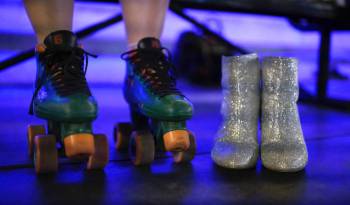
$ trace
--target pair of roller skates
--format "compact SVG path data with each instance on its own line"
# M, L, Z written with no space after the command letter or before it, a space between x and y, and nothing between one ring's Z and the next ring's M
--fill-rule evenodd
M44 125L29 125L28 130L29 154L33 157L35 169L37 173L57 172L59 154L69 158L87 161L87 169L103 169L109 161L109 149L107 137L102 134L93 134L91 124L96 119L98 110L96 100L92 96L85 77L88 60L88 56L93 56L85 51L78 45L76 36L71 31L58 31L50 34L45 40L43 45L38 45L36 49L37 59L37 72L35 88L30 108L30 113L47 120L47 133ZM193 136L186 128L185 121L192 116L192 106L186 99L175 87L175 80L170 76L168 59L162 52L159 41L152 38L147 38L140 41L138 49L124 54L124 58L127 62L127 73L124 94L131 108L132 123L122 123L117 126L115 137L118 151L129 147L130 156L135 165L148 164L152 162L156 148L164 148L160 150L173 151L176 162L190 161L193 157L195 150L195 144ZM155 48L155 41L159 46Z

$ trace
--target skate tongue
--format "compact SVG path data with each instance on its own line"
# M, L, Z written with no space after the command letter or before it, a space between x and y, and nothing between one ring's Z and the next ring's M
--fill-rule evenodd
M44 43L47 48L62 51L68 51L77 46L77 38L74 34L73 32L66 30L58 30L60 31L56 31L50 34L45 38Z
M147 37L142 39L138 42L138 49L156 49L161 48L161 44L159 40L155 38L151 37Z

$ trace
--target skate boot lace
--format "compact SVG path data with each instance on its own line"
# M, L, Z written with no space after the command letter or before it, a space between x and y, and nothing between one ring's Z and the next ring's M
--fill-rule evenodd
M59 96L68 96L77 92L84 93L90 96L91 94L85 76L87 71L88 63L88 56L97 57L97 56L89 53L82 49L83 48L75 47L68 51L59 51L52 49L47 48L44 52L39 54L39 60L44 64L45 68L41 75L38 78L35 86L35 90L31 101L29 113L33 115L33 102L39 91L45 82L45 78L49 81Z
M144 81L147 87L149 87L152 92L158 96L161 97L171 94L174 94L183 96L181 92L176 88L176 80L174 72L175 70L174 66L170 63L171 59L170 53L167 48L161 47L162 48L142 49L136 49L126 52L121 55L121 58L126 61L130 61L134 67L134 72L140 76ZM166 51L167 56L162 52Z

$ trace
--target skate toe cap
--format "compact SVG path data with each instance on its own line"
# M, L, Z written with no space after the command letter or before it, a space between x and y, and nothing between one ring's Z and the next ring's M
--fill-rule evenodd
M36 103L34 110L35 114L42 118L49 119L66 121L67 120L81 120L92 119L96 118L97 114L97 104L95 99L91 96L86 95L82 94L75 94L77 95L72 95L64 98L48 99L42 102Z
M263 165L267 168L275 171L286 172L294 172L302 170L306 165L308 160L308 156L307 149L305 144L290 144L272 143L270 144L262 145L261 152L261 156Z
M165 107L163 114L164 114L169 117L179 117L188 118L192 117L193 111L193 107L191 103L185 98L181 96L175 95L164 96L165 101L164 102L164 109Z
M85 117L96 116L97 114L97 103L95 99L91 96L85 96L87 95L83 96L74 96L74 98L71 98L66 110L66 114L71 116L72 117L82 117L87 116Z
M244 169L254 167L256 164L257 159L258 155L258 148L257 144L243 143L236 143L220 141L217 141L214 146L211 153L211 156L214 162L218 165L226 168L237 169Z
M147 103L143 104L139 107L143 113L147 116L152 117L157 119L170 120L185 120L191 118L193 114L193 107L192 105L185 97L177 95L168 95L163 97L162 97L155 101L150 101Z

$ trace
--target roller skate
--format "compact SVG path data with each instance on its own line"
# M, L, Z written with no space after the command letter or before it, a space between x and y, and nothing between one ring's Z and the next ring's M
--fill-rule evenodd
M128 150L131 159L135 165L144 165L152 163L156 151L164 152L168 151L172 152L175 163L191 161L195 155L196 146L194 136L191 132L186 129L186 121L192 117L193 109L192 105L181 92L177 89L172 67L169 61L169 51L165 48L161 47L159 40L154 38L145 38L138 42L137 49L122 54L122 59L126 61L127 67L126 77L124 83L124 96L130 107L131 119L132 123L119 123L114 128L114 137L117 150L121 151ZM163 52L167 51L168 55Z
M104 168L108 161L108 144L106 136L101 134L93 134L91 125L97 116L97 104L94 98L91 94L85 76L88 61L87 60L88 56L91 55L78 46L76 37L72 32L63 30L54 32L47 36L43 44L36 47L37 70L35 89L32 99L29 112L40 118L47 120L47 133L44 125L28 125L29 155L33 157L35 169L37 173L55 172L58 168L58 152L71 159L87 160L87 169L100 169Z

